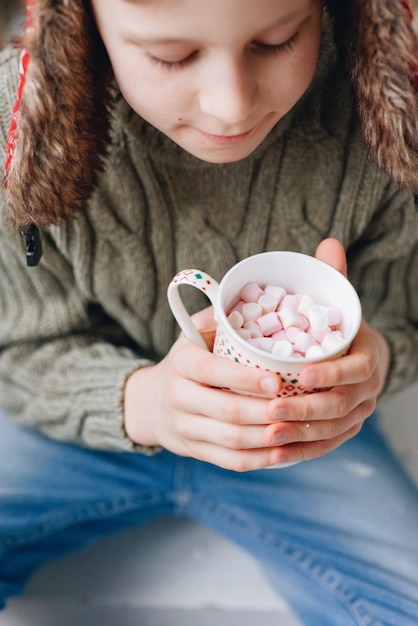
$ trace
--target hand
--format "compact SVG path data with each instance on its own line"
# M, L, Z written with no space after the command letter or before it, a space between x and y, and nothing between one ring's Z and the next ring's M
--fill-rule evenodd
M307 388L323 388L323 391L303 396L275 400L270 403L268 416L270 421L275 423L268 427L265 433L266 443L276 447L271 449L270 462L275 463L312 459L326 454L357 434L360 430L366 418L370 416L375 409L377 398L383 389L389 366L389 347L384 337L378 331L371 329L364 320L348 354L334 361L307 365L301 373L300 383ZM346 262L344 247L335 239L326 239L318 247L316 256L347 275Z
M125 431L134 442L144 445L159 445L179 455L190 456L230 469L241 471L264 468L271 463L271 444L266 440L265 431L270 423L268 417L271 399L233 393L229 388L242 391L246 393L275 395L280 389L281 381L277 375L243 365L214 355L181 335L165 358L157 365L138 370L129 377L125 389ZM194 316L194 323L201 331L210 349L214 343L214 323L211 307Z

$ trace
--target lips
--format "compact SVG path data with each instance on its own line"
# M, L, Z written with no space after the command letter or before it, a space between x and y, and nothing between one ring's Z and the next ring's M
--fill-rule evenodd
M254 128L249 130L242 133L231 135L220 135L208 133L199 129L199 133L212 142L218 144L224 145L228 145L238 143L248 137L254 130Z

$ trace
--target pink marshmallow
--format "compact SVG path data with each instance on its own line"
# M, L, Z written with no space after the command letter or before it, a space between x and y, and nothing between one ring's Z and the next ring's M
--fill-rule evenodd
M286 290L282 287L274 285L267 285L264 289L264 293L266 294L275 296L278 300L279 304L281 302L286 295Z
M264 335L263 334L257 322L253 321L248 321L250 322L245 322L244 326L244 330L245 329L249 331L252 338L262 337Z
M244 319L243 315L237 310L233 310L228 316L227 319L229 323L233 329L237 329L242 327L244 323Z
M264 292L258 284L254 282L251 282L244 286L240 293L240 297L247 303L251 302L256 303L260 297Z
M293 308L297 311L299 304L299 297L293 294L287 294L282 300L280 303L280 310L287 308Z
M302 331L296 338L296 340L294 343L294 350L305 355L309 348L315 344L315 340L311 334Z
M272 294L264 293L259 298L257 302L261 305L264 314L276 311L279 304L279 298Z
M304 332L301 328L294 326L290 326L286 331L286 336L287 340L294 344L298 335Z
M292 326L296 326L300 328L303 326L303 320L294 307L285 307L287 308L282 308L278 311L278 315L281 322L283 326L283 328L287 329Z
M246 341L248 341L251 339L251 335L250 331L244 328L236 328L235 330L236 332L240 337Z
M344 338L338 334L331 332L324 337L321 343L321 347L327 352L332 352L340 349L344 343Z
M332 327L335 327L340 325L342 321L342 315L341 311L337 306L333 305L330 305L327 307L328 311L328 325Z
M229 311L229 313L227 310L227 314L232 313L233 311L237 311L240 313L242 313L242 308L245 303L241 298Z
M304 315L307 319L309 316L309 312L311 308L315 303L315 302L311 296L303 294L299 294L299 303L297 307L297 310L299 314Z
M264 336L269 336L281 330L282 326L281 322L276 313L271 312L264 315L257 319L257 323L261 330Z
M252 321L256 321L260 317L262 313L262 309L260 305L256 302L246 302L242 308L242 313L245 322Z
M330 334L331 330L328 326L325 330L321 331L315 331L311 329L309 331L311 335L318 343L322 343L322 342L326 336L326 335Z

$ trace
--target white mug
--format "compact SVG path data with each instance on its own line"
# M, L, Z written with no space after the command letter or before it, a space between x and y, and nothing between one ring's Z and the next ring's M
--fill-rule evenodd
M304 388L299 381L300 371L304 364L324 360L336 359L346 353L359 329L362 315L360 301L354 288L345 276L329 265L313 257L301 253L286 251L271 251L248 257L235 265L226 273L219 284L209 275L199 269L187 269L178 273L169 284L167 294L170 307L179 325L186 336L206 349L206 344L196 328L181 299L179 291L180 285L188 285L198 289L206 295L214 308L214 315L217 326L213 350L214 354L251 366L274 372L282 378L282 388L277 397L284 397L314 392ZM240 292L244 286L252 281L263 287L268 284L283 287L288 293L309 295L318 303L325 305L335 305L341 310L342 316L341 328L345 343L323 356L308 358L290 357L286 359L274 355L252 345L238 334L231 326L227 318L228 313L238 300Z

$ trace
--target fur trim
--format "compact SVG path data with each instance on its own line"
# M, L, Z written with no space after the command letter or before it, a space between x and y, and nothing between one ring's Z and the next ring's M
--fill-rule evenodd
M35 2L33 9L33 28L19 43L30 53L30 61L19 114L14 156L4 181L9 208L10 223L17 229L33 223L41 227L73 218L84 205L97 182L109 141L110 67L95 26L88 2L83 0L47 0Z
M14 155L4 181L9 208L10 222L15 229L23 229L32 223L41 227L74 218L85 205L95 186L105 158L110 134L111 74L109 61L95 26L89 0L33 0L33 28L19 43L30 53L30 63L17 120L17 132ZM376 163L399 185L418 191L418 98L410 78L417 68L418 46L409 15L401 0L324 0L334 24L336 42L353 88L365 140Z
M328 9L334 20L336 40L347 69L357 103L362 131L372 157L380 168L386 172L395 183L418 192L418 95L415 83L418 61L418 42L407 8L398 0L327 0Z

